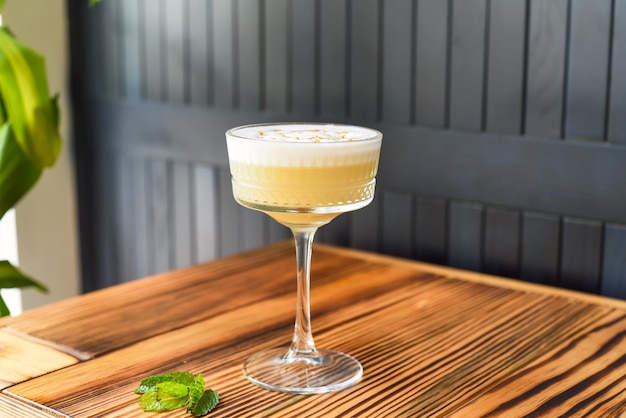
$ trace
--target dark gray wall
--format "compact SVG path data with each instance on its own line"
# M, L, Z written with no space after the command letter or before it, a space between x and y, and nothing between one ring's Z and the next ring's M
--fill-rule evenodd
M376 200L368 208L339 218L319 232L317 240L624 298L626 298L626 0L209 0L106 0L93 10L74 0L69 3L72 32L72 54L76 136L85 291L246 250L289 237L287 230L260 214L240 207L232 200L223 131L235 125L265 121L310 120L356 123L381 129L385 135Z

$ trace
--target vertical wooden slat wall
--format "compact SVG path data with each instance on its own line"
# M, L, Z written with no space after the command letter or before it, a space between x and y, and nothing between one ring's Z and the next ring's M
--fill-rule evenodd
M616 1L614 5L611 24L612 29L611 50L611 64L610 68L611 74L608 94L609 96L607 113L608 112L607 136L608 142L626 144L626 120L623 116L626 106L626 97L623 93L626 89L626 2L622 1Z
M523 212L521 231L520 278L527 281L552 285L556 285L559 277L559 266L561 242L560 238L561 230L561 224L558 216L534 212Z
M561 138L563 114L564 90L567 62L568 40L568 19L569 13L568 0L530 0L529 4L525 43L526 53L525 77L526 83L525 92L525 105L522 115L524 120L523 133L548 138Z
M487 24L488 36L486 41L487 45L486 67L484 71L485 79L485 86L484 130L491 132L498 133L519 134L521 130L524 84L525 52L526 40L525 35L526 9L527 3L519 0L491 1L487 12L489 19Z
M451 2L436 0L422 0L417 3L414 30L415 35L414 50L414 72L411 76L416 88L411 92L415 107L413 120L415 124L437 127L444 127L448 124L447 113L448 104L447 100L449 76L448 70L449 50L449 21L451 17L449 6Z
M609 55L611 47L610 37L612 24L611 15L612 0L599 0L592 2L581 0L571 0L570 5L567 82L565 87L567 92L565 103L565 111L567 115L563 135L570 138L586 138L592 140L604 140L605 136L606 108L608 85L608 69L610 64Z
M365 209L339 218L318 232L322 241L622 298L626 298L626 215L626 182L620 158L626 155L626 47L626 2L619 0L294 0L108 0L91 9L83 1L68 0L71 21L76 153L79 183L84 282L85 291L242 251L290 237L289 232L262 214L241 208L232 200L222 124L274 120L319 120L365 124L383 129L387 133L381 170L380 184L375 201ZM578 157L608 149L613 157L605 166L594 160L594 172L577 163ZM596 202L566 181L573 174L590 188L603 183ZM507 161L517 165L520 157L528 167L528 181L507 178ZM467 180L443 176L434 169L450 161ZM564 184L562 193L546 196L551 187ZM499 181L514 190L503 194ZM489 146L502 135L502 147ZM565 152L557 152L547 144L558 144ZM532 180L537 173L548 173L544 179Z

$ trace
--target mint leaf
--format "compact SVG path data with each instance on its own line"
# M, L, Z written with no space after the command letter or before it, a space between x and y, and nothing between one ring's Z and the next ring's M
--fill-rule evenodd
M142 395L139 402L140 406L146 411L169 411L180 408L187 404L189 391L187 386L176 382L162 382L151 388Z
M143 393L139 401L140 407L145 411L161 411L157 395L157 391L156 387L153 387Z
M139 387L135 389L135 393L140 394L144 393L150 389L150 388L155 387L158 383L170 381L183 384L183 385L190 386L194 384L195 378L193 374L189 372L174 372L170 373L162 374L158 375L154 375L142 380Z
M135 389L135 393L141 394L139 401L140 407L146 411L158 412L169 411L180 408L186 407L187 411L198 417L205 415L216 407L219 401L219 397L218 393L210 389L204 390L205 382L203 377L200 373L195 376L189 372L174 372L151 376L141 381L139 387Z
M191 412L196 417L200 417L207 414L215 408L219 402L219 397L218 393L210 389L205 391Z
M164 410L172 410L180 408L187 404L189 397L188 399L189 390L187 386L183 384L175 382L163 382L156 385L158 400Z
M204 390L205 382L203 376L200 374L198 374L195 379L195 381L193 385L189 387L189 400L187 406L187 412L191 412L203 394Z

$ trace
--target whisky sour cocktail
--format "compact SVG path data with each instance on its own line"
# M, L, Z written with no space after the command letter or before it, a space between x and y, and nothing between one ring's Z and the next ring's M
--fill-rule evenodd
M323 393L348 387L359 381L363 371L360 363L349 355L335 351L316 348L312 336L310 314L310 266L312 243L316 230L342 213L362 208L371 202L374 196L376 176L382 139L382 133L372 129L348 125L301 123L245 125L229 130L226 134L233 193L237 202L248 208L261 211L291 229L295 240L297 267L297 297L294 333L290 348L271 348L249 357L244 365L244 375L252 382L268 389L299 394Z
M365 206L371 201L374 195L375 181L382 135L376 131L360 127L341 125L285 124L281 125L259 125L243 127L229 131L227 139L231 173L233 178L233 192L236 200L244 206L265 212L287 226L316 224L323 225L339 214Z

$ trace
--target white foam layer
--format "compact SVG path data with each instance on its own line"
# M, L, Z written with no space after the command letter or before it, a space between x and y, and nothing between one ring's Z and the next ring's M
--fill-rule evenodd
M381 144L382 136L378 131L372 129L349 125L319 124L270 124L266 125L252 125L232 129L226 133L229 159L241 163L277 166L321 166L355 164L377 160Z
M345 142L362 140L378 136L378 132L370 129L357 126L345 125L323 124L284 124L280 125L270 124L268 125L254 125L237 128L230 131L232 135L244 138L282 142Z

